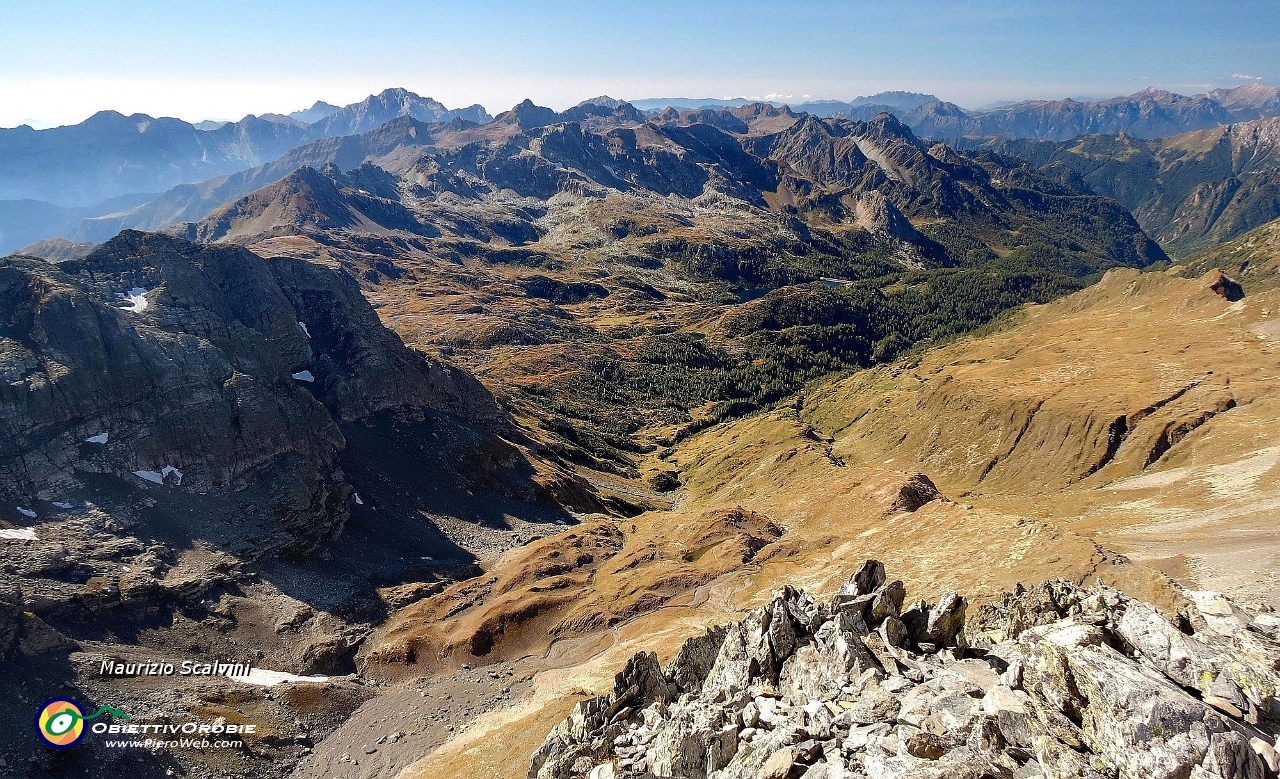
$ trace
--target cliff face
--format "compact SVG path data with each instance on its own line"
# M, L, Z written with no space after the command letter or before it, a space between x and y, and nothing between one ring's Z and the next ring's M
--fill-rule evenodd
M240 247L195 245L175 238L127 231L80 260L57 263L22 256L0 260L0 575L0 653L9 685L0 684L0 705L17 708L59 693L165 719L207 715L232 694L249 717L273 733L269 741L252 743L238 771L283 779L308 750L371 696L368 687L340 677L353 671L355 650L389 608L378 595L384 586L411 582L401 600L424 597L453 577L473 575L473 561L494 544L518 544L559 529L569 516L553 497L599 506L580 480L535 459L484 386L462 370L414 352L383 326L351 276L295 258L266 260ZM219 753L127 756L93 741L76 751L82 763L69 770L15 722L0 724L0 753L30 773L159 776L175 769L192 776L226 776ZM324 695L277 698L254 691L255 680L177 676L158 688L98 672L103 659L215 662L249 655L259 669L320 676Z
M127 232L84 259L56 264L11 257L0 265L0 367L7 380L0 389L0 414L6 434L0 445L0 501L40 515L84 492L83 474L109 474L136 488L158 480L190 492L239 491L267 478L279 486L266 513L304 535L328 535L341 529L350 492L334 463L345 442L339 424L390 409L430 409L459 414L483 424L497 424L501 415L489 394L470 376L410 351L380 323L352 280L305 262L278 259L269 263L238 247L201 247L171 238Z

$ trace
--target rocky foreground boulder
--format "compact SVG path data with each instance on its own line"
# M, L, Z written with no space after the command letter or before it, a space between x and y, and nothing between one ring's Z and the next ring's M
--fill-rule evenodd
M1172 620L1149 604L1104 586L1081 587L1061 580L1019 590L971 613L965 598L949 592L933 604L918 602L904 608L906 591L901 581L888 582L880 562L869 561L826 603L786 586L741 621L689 640L664 670L654 654L638 653L616 677L613 693L580 702L533 756L529 779L680 777L726 779L944 778L1055 779L1268 779L1280 768L1275 742L1280 724L1280 617L1247 611L1216 593L1186 592L1186 605Z

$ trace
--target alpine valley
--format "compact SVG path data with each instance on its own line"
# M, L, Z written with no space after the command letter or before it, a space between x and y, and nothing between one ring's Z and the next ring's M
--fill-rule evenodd
M1275 779L1280 768L1280 480L1280 108L1275 88L1255 84L1189 97L1154 91L1099 102L1039 101L971 111L910 91L810 103L593 98L561 112L525 101L495 116L392 89L353 104L204 124L104 112L76 126L0 134L0 530L0 706L23 715L0 719L0 776L733 779L738 778ZM96 735L65 751L38 745L27 713L59 695L126 713L134 723L211 722L245 736L238 749L112 748ZM239 666L224 674L151 674L142 669Z

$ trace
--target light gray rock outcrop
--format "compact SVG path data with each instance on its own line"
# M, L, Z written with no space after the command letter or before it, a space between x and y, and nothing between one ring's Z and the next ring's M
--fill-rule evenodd
M631 694L650 676L657 659L639 654L618 677L613 695L585 701L553 731L532 762L529 779L573 779L600 765L611 766L618 778L730 779L836 777L1055 779L1275 779L1279 765L1275 676L1280 654L1269 620L1212 593L1186 593L1189 606L1172 620L1152 606L1102 586L1083 588L1061 580L1018 591L976 610L972 624L966 624L967 600L953 592L901 612L905 591L900 582L887 583L883 565L870 560L843 585L830 603L816 603L804 593L786 587L740 622L690 640L665 672L670 696Z

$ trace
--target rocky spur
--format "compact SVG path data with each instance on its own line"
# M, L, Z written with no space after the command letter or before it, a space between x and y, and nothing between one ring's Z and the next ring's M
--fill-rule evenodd
M741 620L688 639L664 670L653 653L638 653L617 675L612 693L580 701L532 757L528 779L1061 779L1276 779L1280 765L1280 619L1272 611L1244 609L1219 593L1183 590L1171 614L1103 585L1082 586L1062 579L1022 588L969 612L967 599L953 592L908 604L904 582L888 580L882 563L870 559L826 602L787 585Z

